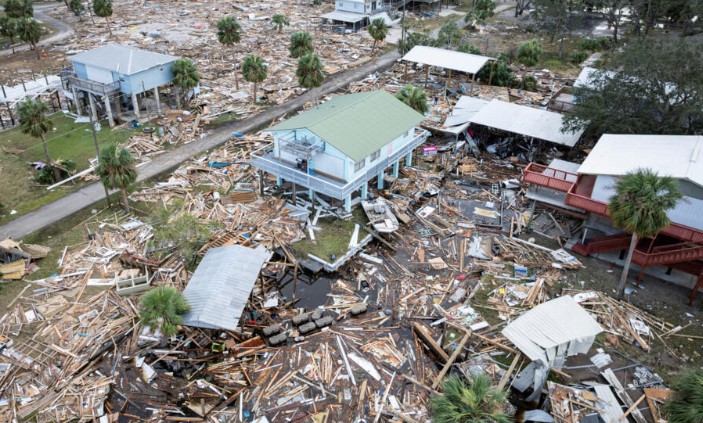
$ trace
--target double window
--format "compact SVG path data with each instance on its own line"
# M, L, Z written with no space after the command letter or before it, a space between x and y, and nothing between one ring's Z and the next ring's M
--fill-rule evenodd
M374 162L376 160L380 157L380 150L381 149L377 150L373 153L371 154L370 158L370 162Z
M365 158L358 162L355 162L354 167L354 171L355 173L361 170L365 165L365 160L366 160Z

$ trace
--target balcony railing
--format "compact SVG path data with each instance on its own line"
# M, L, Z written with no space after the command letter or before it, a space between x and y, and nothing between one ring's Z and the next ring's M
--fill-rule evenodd
M316 192L341 200L359 188L370 179L376 176L397 161L423 143L429 135L429 131L421 130L416 130L415 135L412 141L386 158L380 160L364 172L356 176L352 180L345 182L338 182L325 177L304 172L290 164L283 161L273 155L273 146L269 145L252 153L251 160L252 165L266 172L303 186Z
M91 81L80 78L73 72L69 70L65 70L61 72L62 78L70 84L70 86L86 91L101 95L109 94L120 89L120 81L116 81L109 83L102 83L94 81Z
M573 173L549 167L535 163L530 163L525 169L523 178L525 182L528 182L545 187L564 192L568 192L577 180L578 175Z

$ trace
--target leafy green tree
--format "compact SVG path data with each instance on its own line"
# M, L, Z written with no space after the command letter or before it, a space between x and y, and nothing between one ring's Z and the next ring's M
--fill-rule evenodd
M388 34L388 27L385 22L382 18L377 18L372 21L368 28L369 34L373 38L374 42L372 48L372 55L375 48L378 41L384 41Z
M112 4L112 0L93 0L93 11L96 16L103 17L106 19L107 27L108 27L109 35L112 36L109 18L113 13Z
M149 327L153 330L160 329L161 333L168 337L173 336L178 332L177 328L183 321L182 316L191 309L182 293L173 287L169 286L159 286L147 292L141 297L139 310L141 323Z
M396 93L396 98L398 99L419 113L424 114L430 109L427 101L427 96L424 90L411 84L407 84Z
M469 54L480 55L481 53L479 48L471 44L463 44L459 46L458 46L456 50L456 51Z
M197 259L199 250L209 241L212 232L219 229L220 225L212 221L207 224L203 224L195 217L187 213L183 213L179 216L175 218L172 217L172 211L166 208L163 208L158 210L150 216L149 220L154 229L154 241L156 246L160 251L164 251L168 254L175 253L181 258L187 267L191 267Z
M590 75L587 86L575 88L575 103L573 111L565 115L564 129L570 131L586 129L586 136L596 139L603 133L626 134L650 134L695 135L703 132L703 79L694 75L703 75L703 44L690 38L671 40L658 40L646 38L632 42L619 56L614 58L611 66L619 72L597 71Z
M477 74L477 78L486 83L496 86L510 87L514 85L516 80L514 72L503 59L499 59L493 64L482 67L480 71Z
M563 58L563 45L564 39L571 31L576 22L580 21L580 17L574 13L579 2L574 0L534 0L534 5L535 9L531 16L532 16L537 27L547 32L551 42L559 39L559 58Z
M224 46L233 46L241 41L241 27L233 17L227 16L219 20L217 24L217 37L219 42ZM237 72L238 62L236 49L233 48L234 71L235 75L235 89L239 89L238 77Z
M451 47L457 44L461 39L463 35L462 31L455 22L451 21L444 24L440 29L438 33L438 43Z
M47 116L48 109L45 103L38 100L33 100L29 98L19 103L17 108L17 112L19 119L21 131L33 137L41 139L42 145L47 163L46 166L52 166L56 182L60 181L61 177L59 169L55 165L49 153L48 146L46 139L46 135L52 127L52 122Z
M494 16L494 12L496 5L493 0L475 0L474 6L467 14L463 20L473 28L477 25L483 24L490 17Z
M291 37L291 42L289 50L291 57L298 58L303 56L308 53L314 53L314 48L312 36L308 32L300 31L292 34Z
M0 36L9 38L12 47L13 55L15 53L14 46L15 41L13 40L18 36L17 19L15 18L11 18L8 16L2 16L0 19Z
M631 241L618 287L617 294L618 300L623 297L626 282L633 253L639 239L653 237L662 229L668 226L670 222L666 212L675 207L681 196L676 179L666 176L660 176L648 169L639 169L624 176L616 182L614 195L609 200L609 211L613 225L631 233Z
M249 55L245 57L242 67L242 72L245 79L254 84L253 89L253 100L256 104L257 96L257 85L265 80L267 76L267 67L262 57L255 55Z
M81 16L85 9L84 4L83 6L82 0L70 0L69 7L69 9L73 12L75 16L79 17L82 20Z
M411 50L416 46L438 46L438 41L428 34L419 32L414 32L408 34L405 40L399 43L401 54L405 54Z
M608 29L613 28L613 42L617 44L618 40L620 26L626 14L626 10L630 8L631 4L631 0L603 0L600 4L603 17L608 24Z
M702 369L691 370L672 384L673 396L664 406L664 413L668 420L673 423L701 423L703 420L703 370Z
M137 180L137 173L135 167L135 159L127 149L123 148L119 148L115 145L110 145L101 149L98 159L98 164L96 168L96 174L100 177L103 184L107 189L119 189L123 206L128 211L130 210L129 201L127 195L127 188Z
M507 401L507 392L491 385L488 376L484 374L471 375L473 376L467 381L459 376L451 375L442 380L442 394L432 398L430 402L430 410L434 423L509 423L514 420L503 412Z
M21 40L29 44L31 49L35 51L38 61L40 58L40 52L36 45L41 37L41 28L38 22L34 18L17 18L17 34Z
M289 21L285 15L281 14L275 14L272 18L272 22L279 33L281 33L283 29L284 26L288 26L290 25Z
M298 78L298 82L301 87L311 90L320 86L321 86L324 81L325 75L323 66L319 57L310 52L309 52L299 58L295 76Z
M175 61L172 68L173 74L173 83L177 88L176 99L178 108L181 107L180 101L182 96L184 96L190 89L194 88L199 84L200 76L195 64L190 59L182 58Z
M10 18L14 19L27 18L33 18L33 8L31 0L5 0L4 7L5 15Z

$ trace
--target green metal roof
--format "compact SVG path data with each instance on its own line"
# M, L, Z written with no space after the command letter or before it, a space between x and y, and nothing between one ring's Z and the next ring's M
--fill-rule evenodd
M296 130L306 128L357 162L389 143L421 122L425 117L385 91L372 91L360 93L338 96L316 107L269 128L268 131Z

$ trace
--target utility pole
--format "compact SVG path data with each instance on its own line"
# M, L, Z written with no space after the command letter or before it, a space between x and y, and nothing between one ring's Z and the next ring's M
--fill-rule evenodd
M98 161L96 165L99 164L100 156L100 151L97 139L95 124L92 114L89 113L91 130L96 151L96 157ZM105 192L105 197L109 207L111 207L111 203L109 197L109 193L107 188L103 183L103 187ZM101 183L102 185L102 180Z
M399 51L402 55L402 49L404 48L405 34L406 31L405 26L405 19L407 3L408 0L402 0L403 2L403 12L401 20L401 42L399 47Z

